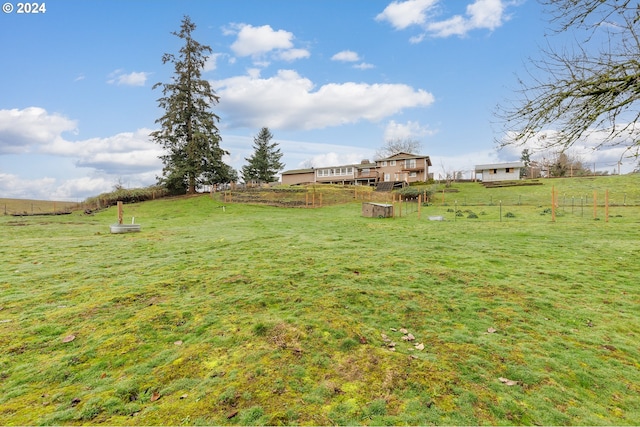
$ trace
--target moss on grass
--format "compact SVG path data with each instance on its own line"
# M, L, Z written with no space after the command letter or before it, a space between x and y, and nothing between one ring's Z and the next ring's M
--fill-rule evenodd
M636 424L640 421L638 329L637 250L639 212L631 209L608 223L589 220L551 223L536 207L511 209L517 216L502 224L491 212L473 220L430 222L423 215L439 206L426 206L419 221L416 213L391 220L361 218L359 203L305 211L227 204L224 212L218 203L204 196L127 205L143 225L143 232L130 235L108 235L113 209L91 216L25 220L22 227L0 217L0 229L9 244L0 248L0 257L12 268L0 270L0 345L7 350L0 354L0 424L315 424ZM414 341L403 340L402 328L414 335ZM508 386L498 378L507 378L515 383Z

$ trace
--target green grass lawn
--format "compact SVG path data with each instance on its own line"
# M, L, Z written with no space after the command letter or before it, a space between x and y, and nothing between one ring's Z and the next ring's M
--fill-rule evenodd
M640 425L640 263L640 207L614 206L606 219L601 205L594 221L592 205L583 215L566 209L552 222L543 205L549 186L512 189L514 192L541 191L541 203L503 206L502 217L497 204L472 205L454 201L422 208L420 220L415 206L407 205L403 217L391 219L362 218L360 202L314 209L289 209L222 203L203 196L125 205L125 221L134 215L143 232L123 235L110 235L108 226L117 219L115 206L97 214L18 218L0 215L0 425L106 424L111 425L178 425L333 424ZM460 191L484 192L478 184ZM443 215L446 221L428 221L430 215ZM448 211L456 206L464 216ZM467 210L479 214L470 220Z

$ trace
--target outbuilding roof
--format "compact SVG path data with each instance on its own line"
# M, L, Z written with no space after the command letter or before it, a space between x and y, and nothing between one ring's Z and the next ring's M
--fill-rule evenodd
M505 163L499 163L489 164L477 165L475 166L475 170L476 172L480 172L484 170L495 169L517 168L521 168L526 166L521 162L509 162Z

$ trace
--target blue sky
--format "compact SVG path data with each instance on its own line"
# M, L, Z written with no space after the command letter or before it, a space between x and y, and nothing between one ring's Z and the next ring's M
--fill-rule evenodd
M263 126L269 127L281 149L286 169L346 164L374 158L374 154L388 139L409 138L422 142L422 153L432 157L434 176L455 170L470 175L475 164L517 160L521 149L496 151L495 139L502 137L494 113L496 105L511 97L528 60L539 56L539 47L547 45L548 18L535 0L299 0L137 0L48 0L44 14L17 14L17 1L12 13L0 13L1 70L0 89L0 197L78 200L112 189L117 182L131 188L153 184L161 171L160 150L147 137L156 127L155 120L163 114L156 104L161 91L151 89L156 82L168 82L174 70L161 62L163 53L177 53L181 41L170 33L178 30L183 16L188 14L197 27L193 38L214 49L203 77L210 80L221 100L213 109L220 117L221 146L230 152L227 162L239 170L252 153L253 138ZM613 170L618 159L615 152L595 154L588 150L578 154L589 164L597 163L597 169Z

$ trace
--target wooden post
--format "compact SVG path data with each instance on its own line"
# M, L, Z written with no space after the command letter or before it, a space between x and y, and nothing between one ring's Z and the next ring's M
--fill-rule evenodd
M418 220L420 220L421 214L422 196L422 194L421 193L418 197Z
M605 192L605 222L609 222L609 193L608 188Z
M121 201L117 201L117 205L118 223L119 225L123 224L123 202Z
M593 193L593 216L594 220L597 219L597 193L595 190Z
M309 193L307 193L309 192L305 193L305 208L308 207L308 203Z
M555 201L556 196L555 192L555 188L556 187L552 186L551 204L552 218L552 222L555 222L556 220L556 213L555 208L556 210L555 204L556 206L556 199Z

